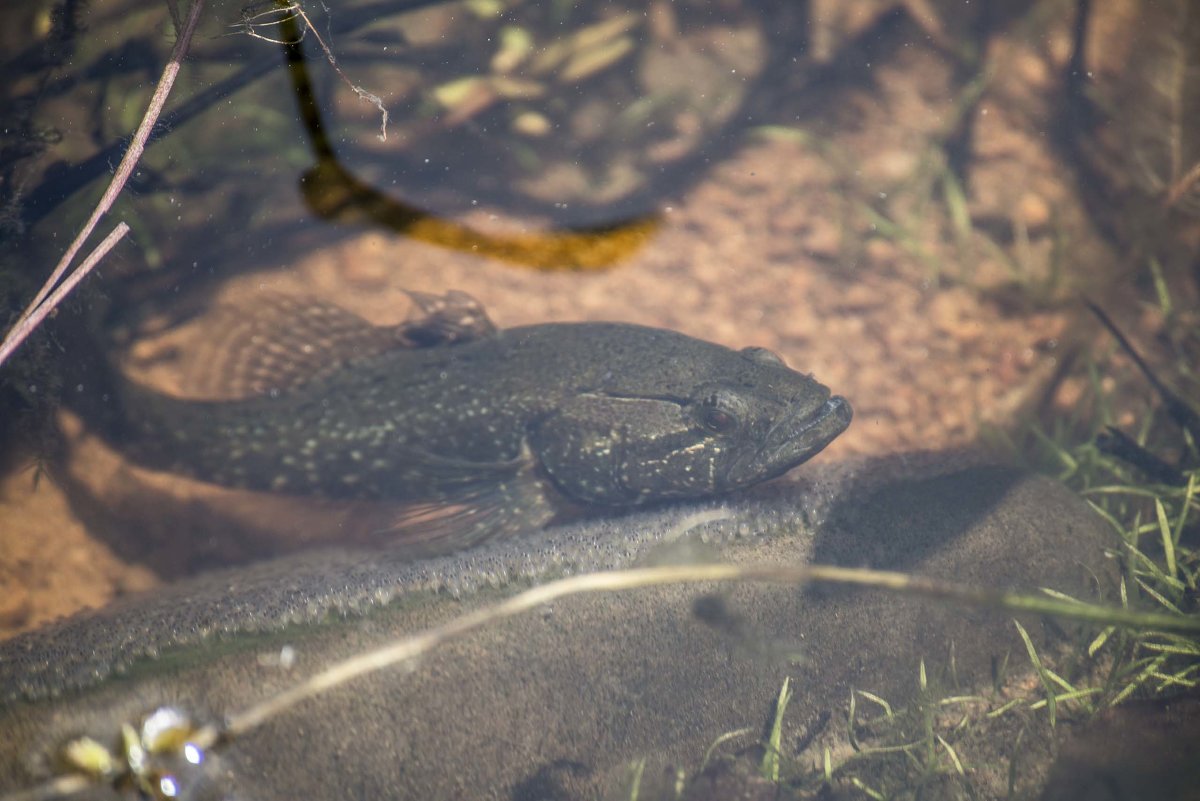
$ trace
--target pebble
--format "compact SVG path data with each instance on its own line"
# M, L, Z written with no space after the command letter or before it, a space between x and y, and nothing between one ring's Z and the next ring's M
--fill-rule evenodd
M0 595L0 629L15 629L24 625L28 622L33 610L29 591L22 585L9 582L5 582L4 590Z
M1027 192L1019 199L1014 213L1015 219L1023 223L1029 231L1045 228L1051 221L1051 211L1048 202L1041 196L1032 192Z

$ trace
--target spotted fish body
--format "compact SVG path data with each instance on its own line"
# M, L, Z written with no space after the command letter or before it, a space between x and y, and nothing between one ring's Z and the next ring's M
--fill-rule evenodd
M851 406L812 378L787 368L777 356L757 347L737 351L670 331L620 323L551 323L497 331L468 297L458 294L437 306L428 296L417 296L427 316L399 328L382 329L329 306L324 315L339 322L336 351L293 328L292 345L274 348L274 366L259 383L257 396L234 400L206 401L169 397L132 384L118 394L125 422L121 445L138 461L224 486L331 498L395 500L425 511L454 506L457 514L439 519L449 535L468 542L515 528L541 525L565 508L630 507L671 499L710 497L778 476L819 452L850 423ZM302 362L307 376L297 380L293 367Z

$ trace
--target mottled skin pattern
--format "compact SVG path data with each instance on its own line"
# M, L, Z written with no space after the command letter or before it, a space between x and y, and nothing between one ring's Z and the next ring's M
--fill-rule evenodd
M817 453L849 425L851 407L812 378L787 368L775 354L756 348L737 351L665 330L615 323L540 324L479 335L457 344L390 348L325 373L304 384L240 401L198 401L167 397L130 384L120 393L125 426L118 443L139 462L224 486L331 498L396 500L432 509L458 503L470 517L471 540L519 525L541 525L566 501L577 506L630 507L667 499L709 497L778 476Z

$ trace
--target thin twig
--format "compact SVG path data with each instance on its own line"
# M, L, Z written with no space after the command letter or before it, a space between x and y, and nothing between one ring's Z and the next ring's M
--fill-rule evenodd
M123 221L118 223L106 238L92 251L81 265L68 276L49 296L46 301L33 309L32 313L22 317L9 333L0 347L0 365L10 355L90 272L99 262L129 231L129 225Z
M972 606L1035 614L1047 614L1066 619L1108 625L1189 633L1200 633L1200 616L1158 614L988 589L895 572L820 565L745 565L715 564L644 568L583 574L533 587L495 605L479 609L428 630L339 662L285 691L228 718L224 730L208 729L195 741L205 748L225 737L235 737L257 727L301 701L363 675L398 664L427 653L443 643L489 624L518 615L564 597L585 593L622 591L642 587L728 580L799 584L814 582L862 586L930 598L946 599Z
M311 31L324 53L330 65L345 84L360 98L374 105L381 115L380 132L378 136L380 141L386 141L389 115L380 97L367 91L351 81L338 64L332 50L319 33L300 4L294 4L295 13L304 21L306 28Z
M1095 624L1194 634L1200 632L1200 616L1140 612L1128 608L1109 607L1063 599L1001 591L895 572L820 565L750 565L712 564L644 568L582 574L535 586L494 605L481 608L424 631L343 660L276 695L226 718L224 725L207 725L189 737L189 742L206 750L249 732L301 702L354 679L414 659L459 636L574 594L625 591L638 588L719 581L746 581L792 584L819 582L853 585L1019 613L1048 615ZM75 795L93 786L87 777L69 774L28 790L1 797L0 801L38 801Z
M194 32L203 6L203 0L193 0L191 11L179 35L140 124L108 187L86 223L58 263L50 276L0 345L0 366L32 331L37 323L29 324L39 312L39 320L44 318L66 294L54 291L103 215L107 213L124 187L137 164L174 83ZM96 263L89 258L90 266L80 267L72 277L71 287L77 284ZM42 307L44 302L49 306L43 311Z
M1166 200L1166 205L1169 209L1174 206L1186 195L1200 185L1200 163L1196 163L1184 176L1170 186Z

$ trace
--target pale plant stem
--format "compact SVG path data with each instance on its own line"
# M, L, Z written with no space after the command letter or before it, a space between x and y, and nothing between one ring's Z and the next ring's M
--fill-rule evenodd
M148 107L109 185L87 221L56 266L52 274L0 344L0 366L65 296L67 292L55 291L66 287L68 291L79 283L107 251L129 228L122 222L93 252L93 256L77 269L65 283L62 278L100 220L111 208L136 166L169 95L195 30L204 4L203 0L193 0L192 7L152 96Z
M1200 632L1200 616L1156 614L989 589L896 572L821 565L747 565L713 564L655 567L582 574L535 586L495 605L470 612L444 624L339 662L285 691L227 719L224 729L208 728L197 740L205 748L223 737L235 737L257 727L296 704L357 677L414 659L450 640L494 622L509 618L567 596L587 593L625 591L635 588L718 581L744 581L799 584L814 582L862 586L929 598L946 599L966 605L1034 614L1044 614L1090 623L1191 633Z
M1200 633L1200 616L1141 612L1123 607L1109 607L1066 599L1002 591L894 572L823 565L760 565L706 564L653 567L575 575L533 587L491 606L476 609L447 622L340 661L287 689L239 712L229 714L223 724L206 725L189 737L189 742L205 750L250 732L305 700L360 677L419 658L445 643L484 627L574 595L605 592L618 592L647 587L732 581L802 584L813 582L851 585L1017 613L1046 615L1093 624L1193 634ZM0 801L39 801L75 795L94 787L92 778L77 774L66 774L31 789L4 796Z
M60 283L44 302L31 309L14 327L0 347L0 365L4 362L8 357L37 327L90 272L99 262L129 231L129 225L123 221L118 223L110 233L88 256L83 263Z

